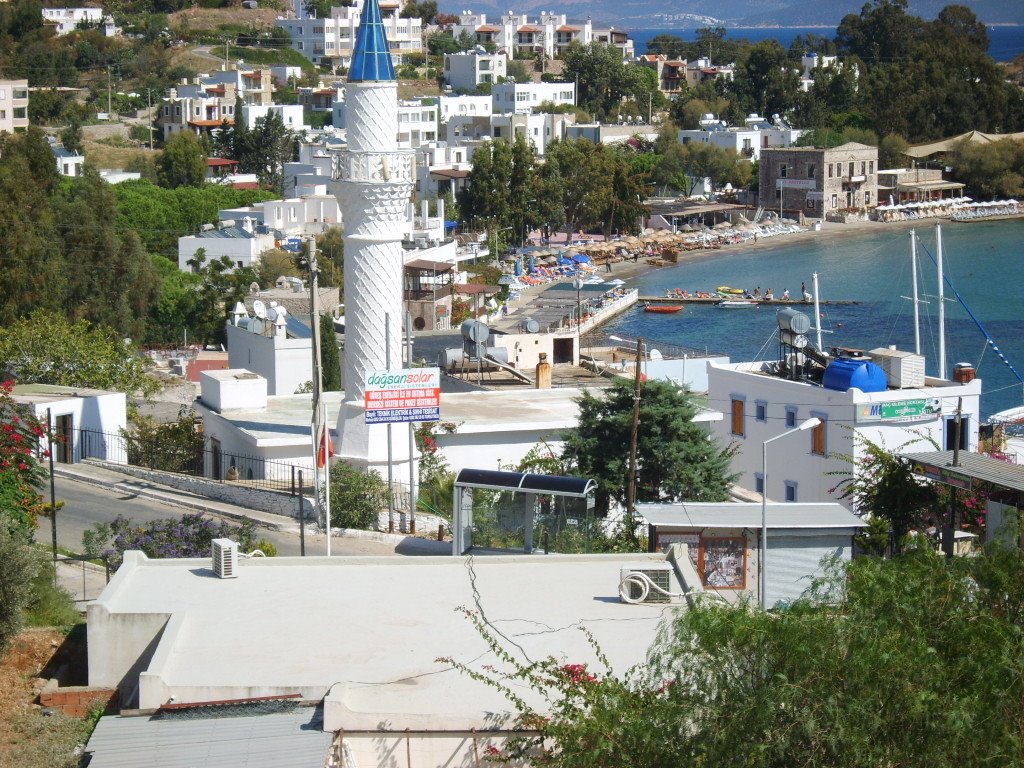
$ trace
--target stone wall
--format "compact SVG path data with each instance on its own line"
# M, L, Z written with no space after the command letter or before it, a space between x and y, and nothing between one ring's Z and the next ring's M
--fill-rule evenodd
M160 471L139 467L92 460L96 464L129 475L207 498L232 504L242 507L297 518L299 502L297 498L288 493L253 487L243 481L235 482L222 482L210 479ZM312 498L303 496L302 506L308 520L316 517Z

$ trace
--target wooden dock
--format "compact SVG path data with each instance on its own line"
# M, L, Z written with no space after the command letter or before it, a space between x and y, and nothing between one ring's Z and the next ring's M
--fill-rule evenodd
M746 299L742 296L721 296L717 295L707 298L700 298L694 297L684 298L661 296L639 296L639 303L666 304L678 304L713 305L725 300L740 300L749 301L760 305L813 307L815 302L791 299L787 300L775 299L768 301L761 299ZM845 306L862 304L862 301L850 300L821 300L818 306Z

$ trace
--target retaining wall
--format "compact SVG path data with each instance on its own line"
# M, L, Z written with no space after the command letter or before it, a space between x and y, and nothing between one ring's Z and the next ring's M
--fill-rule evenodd
M119 698L116 689L82 686L58 687L56 681L52 680L40 692L39 701L42 706L56 709L72 717L81 718L88 715L95 709L102 706L105 711L116 711L119 702Z

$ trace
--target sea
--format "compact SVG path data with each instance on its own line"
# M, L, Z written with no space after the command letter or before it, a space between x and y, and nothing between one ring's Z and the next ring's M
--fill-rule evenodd
M652 272L627 282L643 295L665 295L666 289L707 290L722 286L765 290L770 287L778 297L787 289L797 297L803 281L811 291L813 273L818 272L820 299L857 302L822 307L823 347L840 346L867 350L893 344L904 350L914 350L910 230L904 227L866 232L843 232L843 225L826 223L820 235L787 242L784 235L741 251L708 251L708 256ZM946 288L947 367L963 361L974 365L983 381L982 416L1024 404L1024 386L1008 366L1012 365L1024 378L1024 220L942 224L944 274L964 300L964 305ZM779 359L775 308L763 305L753 309L728 309L712 306L688 305L677 315L647 314L638 308L607 323L603 332L644 338L655 348L661 343L728 355L733 362ZM935 223L917 226L919 299L929 303L920 305L921 349L929 376L937 374L938 348L936 244ZM982 331L968 312L968 307L986 331Z
M830 38L835 36L835 27L778 27L728 28L727 37L734 39L747 39L754 43L769 39L776 39L787 49L798 35L811 33ZM990 42L989 53L995 61L1009 61L1024 52L1024 26L1008 25L995 25L988 28ZM671 34L689 41L696 40L696 29L640 29L628 31L634 42L634 49L637 54L646 52L649 41L658 34Z

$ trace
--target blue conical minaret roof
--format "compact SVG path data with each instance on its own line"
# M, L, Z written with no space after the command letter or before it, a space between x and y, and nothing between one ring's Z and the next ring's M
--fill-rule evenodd
M365 0L360 19L360 23L348 77L348 82L379 81L395 81L395 73L378 0Z

